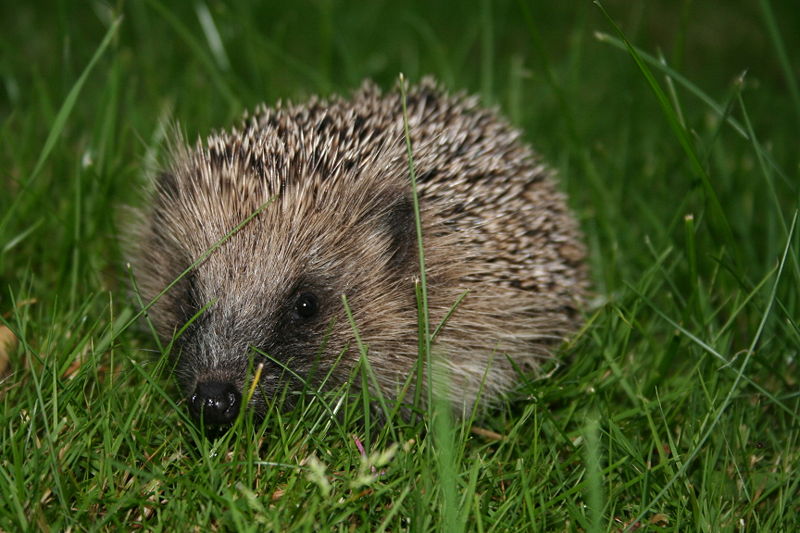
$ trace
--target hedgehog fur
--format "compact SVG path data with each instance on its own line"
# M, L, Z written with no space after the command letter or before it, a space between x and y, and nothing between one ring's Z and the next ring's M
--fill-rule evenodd
M348 99L336 97L258 109L233 130L215 133L192 149L177 139L168 165L157 175L148 209L142 213L133 264L144 301L152 300L194 262L208 255L154 304L148 313L160 336L169 341L189 321L175 344L175 373L193 414L211 424L225 424L234 418L249 387L255 365L264 364L250 406L261 415L277 393L305 390L304 385L335 387L350 380L360 355L341 300L345 294L381 394L392 401L410 378L413 392L419 351L416 285L420 278L418 248L400 90L385 94L368 81ZM431 330L442 322L459 298L465 295L432 343L433 376L447 376L447 385L433 387L459 410L470 411L479 393L491 403L519 383L519 369L534 373L578 323L578 308L586 287L584 252L577 225L544 162L520 140L520 133L469 95L449 95L427 78L407 92L407 115L418 186ZM224 236L260 208L260 212L225 240Z

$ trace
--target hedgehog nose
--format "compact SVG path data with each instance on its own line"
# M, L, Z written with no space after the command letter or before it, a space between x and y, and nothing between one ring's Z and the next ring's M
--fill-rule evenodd
M236 417L240 408L241 400L241 395L232 384L213 381L198 383L194 392L190 398L190 411L193 417L198 421L202 420L206 425L217 426L231 423Z

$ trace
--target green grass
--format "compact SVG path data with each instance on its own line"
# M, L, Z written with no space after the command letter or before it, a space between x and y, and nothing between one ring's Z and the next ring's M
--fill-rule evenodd
M0 361L0 531L186 528L226 530L597 531L794 531L800 528L800 276L798 227L800 100L797 87L800 11L788 2L623 2L568 5L486 0L454 6L424 2L267 2L129 2L2 4L0 12L0 322L17 337ZM256 103L349 91L367 76L389 88L401 72L412 82L431 72L453 89L467 89L503 111L557 170L590 245L594 295L583 330L562 349L563 364L548 378L522 384L520 398L476 420L454 421L440 415L379 425L364 407L372 398L339 404L334 394L311 397L288 414L272 409L262 425L245 417L234 431L209 441L190 423L153 336L135 319L141 308L127 292L128 277L118 238L127 216L121 206L140 203L140 188L165 152L165 129L178 120L190 139L227 125Z

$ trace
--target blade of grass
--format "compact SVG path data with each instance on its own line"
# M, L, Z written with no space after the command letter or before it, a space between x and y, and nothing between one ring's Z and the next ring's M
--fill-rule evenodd
M701 181L705 197L711 212L709 218L710 226L715 233L719 235L732 250L736 249L732 230L709 176L699 159L693 147L687 131L682 125L669 99L645 63L620 28L607 12L599 0L594 1L624 43L625 47L649 85L655 96L669 125L688 159L689 165L692 171Z
M18 197L32 184L42 169L56 143L64 129L68 118L73 110L83 87L88 77L116 34L122 19L117 17L108 29L103 39L85 68L70 90L57 114L48 134L33 170L21 190L17 193ZM14 202L0 221L0 232L2 232L18 206L20 202Z
M209 58L203 47L194 37L190 29L162 3L157 0L147 0L148 4L160 14L172 27L179 38L183 40L206 70L222 95L225 99L230 107L237 110L241 107L239 100L231 88L229 82L224 78L216 67L213 60ZM227 76L232 76L229 72Z
M772 175L765 163L764 157L758 150L754 150L758 162L772 200L785 237L788 230L778 193L773 182ZM753 146L757 146L757 138L753 129L741 92L737 94L737 102L741 110L748 136L753 142Z
M230 63L217 27L209 10L205 2L197 2L195 5L195 10L212 54L218 66L221 71L230 71Z
M446 399L447 395L437 395L440 400L434 405L430 324L428 304L425 260L419 198L408 117L406 81L401 74L399 81L402 105L404 133L412 192L415 223L418 246L420 276L418 305L420 309L423 356L427 361L426 367L428 379L427 396L428 413L433 425L434 442L436 443L435 458L439 475L438 483L441 488L441 506L445 531L458 531L459 524L457 504L456 469L454 451L454 435L449 403ZM429 448L433 452L433 447Z
M754 144L759 152L776 172L793 191L797 191L797 183L787 175L774 160L769 151L749 137L744 126L726 112L725 106L720 105L697 86L671 67L641 49L603 32L595 32L595 38L601 42L607 43L621 50L627 50L627 46L631 46L642 60L651 66L661 71L682 86L706 105L720 118L726 122L736 132L744 139Z
M411 186L415 225L418 248L419 266L420 272L418 296L418 303L420 310L421 347L423 352L420 356L425 359L425 366L428 370L427 405L432 406L432 381L430 369L431 346L430 323L427 294L427 283L422 228L419 198L411 138L409 128L407 104L407 82L401 73L399 80L403 117L404 133ZM420 387L418 386L416 392L415 405L419 405L418 398Z
M411 489L411 486L406 486L397 498L393 500L391 508L384 519L379 526L376 531L376 533L380 533L385 531L394 516L403 508L401 504Z
M380 387L377 377L372 369L367 356L368 350L362 339L358 328L347 300L346 295L342 294L342 300L347 318L356 340L361 359L362 370L365 374L365 380L371 381L375 390L375 394L383 412L387 418L387 424L390 420L389 417L392 411L388 408L383 392ZM393 440L398 440L397 436L394 432L393 424L391 428ZM365 406L365 416L368 416L369 409Z

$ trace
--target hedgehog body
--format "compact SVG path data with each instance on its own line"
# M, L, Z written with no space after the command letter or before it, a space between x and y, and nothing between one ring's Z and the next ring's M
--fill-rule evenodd
M260 108L233 130L217 133L190 149L178 141L169 165L157 177L149 209L143 216L134 264L139 286L147 302L180 278L152 307L149 314L159 334L167 341L183 328L175 346L175 371L192 413L212 424L224 424L236 416L256 365L264 364L250 406L262 415L274 395L320 385L335 386L348 382L360 357L352 327L345 315L342 294L346 297L382 395L392 401L410 380L406 401L413 397L419 348L417 286L420 277L417 239L400 91L383 94L367 82L349 98L313 99L305 104ZM407 92L407 114L418 186L431 331L450 315L432 343L431 359L449 384L440 388L456 408L471 409L479 393L491 402L515 386L519 370L534 372L578 323L576 310L586 286L579 230L545 165L509 125L466 95L448 95L428 79ZM259 213L224 240L225 236L260 208ZM200 258L205 258L181 279L180 274Z

